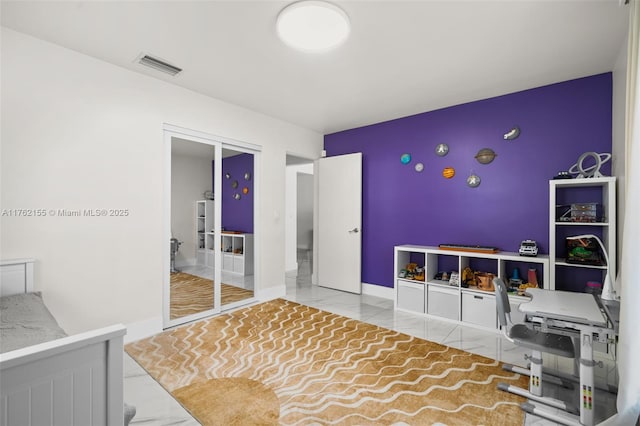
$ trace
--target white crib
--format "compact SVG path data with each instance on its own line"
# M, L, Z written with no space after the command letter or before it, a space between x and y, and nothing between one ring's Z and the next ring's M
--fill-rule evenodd
M119 324L10 351L0 355L0 426L61 425L87 426L92 425L123 425L123 340L127 328ZM0 295L5 296L21 293L33 292L34 259L17 259L0 261Z

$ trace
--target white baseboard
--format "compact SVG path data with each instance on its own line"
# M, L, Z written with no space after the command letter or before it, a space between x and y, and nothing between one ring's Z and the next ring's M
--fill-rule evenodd
M195 257L190 259L176 260L175 265L177 269L182 268L186 266L194 266L196 265L196 261Z
M126 324L127 333L124 338L124 344L135 341L154 335L163 331L163 324L162 317L157 317Z
M385 287L383 286L365 283L362 283L362 294L374 296L391 300L395 300L395 292L394 288Z
M294 269L293 269L285 271L285 275L290 277L293 276L297 276L298 271L297 267Z
M279 285L281 286L270 287L265 289L257 290L255 292L255 297L260 301L266 301L286 296L286 285Z

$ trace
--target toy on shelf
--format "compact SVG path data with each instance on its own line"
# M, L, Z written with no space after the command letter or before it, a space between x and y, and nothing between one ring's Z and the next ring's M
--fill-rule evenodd
M424 267L418 267L417 263L410 263L406 265L405 269L401 269L399 273L399 278L403 278L411 280L425 281L425 271Z
M452 271L450 275L449 284L449 285L454 286L458 286L460 282L460 274L456 271Z
M488 291L494 291L495 289L493 282L494 277L496 276L492 273L482 272L476 272L476 285L479 290Z
M522 256L536 257L538 254L538 249L536 241L532 240L524 240L523 242L522 240L519 250L519 255Z
M462 272L461 277L461 286L466 288L470 286L471 285L475 285L475 279L476 281L475 275L473 271L470 267L466 267Z

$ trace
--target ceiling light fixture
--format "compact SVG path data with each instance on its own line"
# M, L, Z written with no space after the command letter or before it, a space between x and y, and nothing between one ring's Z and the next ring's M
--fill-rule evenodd
M289 5L282 10L278 16L276 25L278 35L284 43L293 48L304 51L315 52L325 51L336 47L345 41L350 32L350 25L348 16L342 9L330 3L322 1L303 0Z

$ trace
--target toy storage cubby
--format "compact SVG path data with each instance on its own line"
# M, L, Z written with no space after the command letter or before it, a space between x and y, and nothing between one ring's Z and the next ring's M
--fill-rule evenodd
M549 201L550 221L549 231L550 289L583 292L587 281L596 281L603 284L607 265L593 265L570 263L566 261L567 251L565 243L567 237L589 234L598 236L604 244L610 262L610 277L616 277L617 256L616 229L616 177L600 177L596 178L562 179L550 181ZM573 219L569 213L573 207L578 206L584 208L589 205L598 205L596 218L587 220L579 215Z
M236 274L243 275L253 275L253 234L227 233L222 232L222 270Z
M521 277L526 280L529 269L535 269L539 286L545 288L549 282L549 256L540 255L536 257L523 257L511 252L485 253L445 250L430 246L403 245L394 247L394 265L396 297L395 302L396 309L463 323L487 329L498 330L494 292L479 289L472 286L466 288L462 286L462 276L456 285L450 285L450 272L457 272L461 275L465 267L494 274L507 282L512 275L514 268L518 268ZM416 263L425 270L425 281L401 277L401 272L410 263ZM517 309L519 304L530 299L515 295L509 296L514 321L521 321L525 318ZM448 279L434 278L441 272L447 272Z

